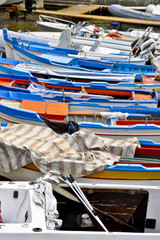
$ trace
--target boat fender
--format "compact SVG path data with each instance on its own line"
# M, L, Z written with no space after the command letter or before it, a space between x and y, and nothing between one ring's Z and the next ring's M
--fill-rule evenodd
M156 5L154 4L150 4L146 7L145 12L152 14L154 9L156 8Z
M99 32L99 30L96 26L93 30L94 34L96 32Z
M117 33L113 32L108 34L104 37L112 37L121 38L121 36Z

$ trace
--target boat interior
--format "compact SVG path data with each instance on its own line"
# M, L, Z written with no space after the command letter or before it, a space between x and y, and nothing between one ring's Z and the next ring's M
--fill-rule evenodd
M100 189L82 189L85 195L93 207L99 217L109 231L120 231L143 232L144 230L146 213L148 197L148 193L145 191L126 191L122 189L121 190L111 189L104 190ZM86 209L84 208L82 204L76 203L61 196L56 195L58 199L58 210L60 214L60 218L63 219L63 224L60 230L80 230L84 231L87 230L97 231L97 230L101 231L103 230L95 221L91 216L92 224L88 226L83 225L83 220L81 216L86 213ZM71 221L68 220L71 219Z
M109 231L136 232L144 232L146 220L146 216L148 197L148 192L143 190L108 189L92 188L86 189L82 189L85 195L94 209L97 215ZM60 230L75 231L75 230L82 231L104 231L101 227L95 220L92 216L86 209L82 203L74 201L61 194L56 191L52 191L57 200L57 209L59 213L59 218L63 220ZM0 189L1 216L2 220L1 223L9 224L14 223L28 223L32 222L32 215L34 212L31 206L30 202L32 201L29 194L29 191L25 189ZM90 221L86 223L86 214ZM66 188L68 192L73 192Z

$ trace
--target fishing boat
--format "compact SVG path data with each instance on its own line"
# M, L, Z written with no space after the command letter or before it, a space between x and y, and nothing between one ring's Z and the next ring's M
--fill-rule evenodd
M7 31L9 35L9 36L18 38L22 38L22 39L30 41L31 40L33 41L37 41L43 43L48 43L52 45L53 46L57 46L59 42L59 38L60 36L58 35L57 39L53 32L51 35L51 32L48 36L44 33L43 35L39 36L38 33L40 32L23 32L19 31L17 32L9 30L7 30ZM1 52L2 50L5 54L5 46L3 36L3 29L0 29L0 46Z
M50 77L61 79L66 79L70 80L88 82L96 80L99 81L105 81L112 82L112 79L114 82L125 81L134 81L136 75L132 74L125 74L125 75L121 73L120 74L116 73L104 72L86 71L79 71L75 72L71 70L69 72L68 69L67 69L63 71L58 71L52 70L48 68L44 68L44 67L36 63L14 60L15 59L0 58L0 72L2 73L16 75L31 77L36 76L36 77L45 78L52 78Z
M15 39L10 38L7 33L7 29L3 29L5 47L6 51L7 58L15 59L19 60L18 55L16 58L16 51L20 51L23 50L23 51L31 53L39 57L44 57L45 59L45 54L47 55L49 54L48 58L49 58L51 62L51 55L54 54L58 54L65 55L66 58L66 50L69 54L69 50L71 53L71 49L67 49L67 47L61 47L57 48L49 46L47 45L49 44L44 44L36 42L29 41L29 42L21 40ZM97 41L93 46L88 49L81 48L77 50L77 55L75 55L76 51L76 50L72 50L73 54L68 55L70 61L72 57L80 59L83 58L84 63L85 62L90 59L93 61L94 58L95 60L99 54L98 60L107 58L105 59L107 60L102 62L107 64L108 60L110 62L114 62L113 58L117 57L116 61L124 59L126 59L125 63L126 62L140 64L144 63L147 61L147 57L142 57L141 55L141 58L137 57L135 58L133 54L129 55L130 51L126 52L121 52L117 50L110 48L100 48L100 50L97 46L101 43L97 39ZM62 59L61 60L61 64L62 62L65 66L68 63ZM54 62L58 63L58 59L52 59L53 64ZM74 60L71 61L73 62L68 65L72 66ZM90 66L90 69L94 69L94 66ZM33 57L32 61L35 61L35 57L31 56ZM23 56L23 60L27 58ZM79 65L78 61L75 65ZM19 57L22 53L23 52L19 53ZM81 66L85 67L85 64ZM23 49L22 50L22 45L23 45ZM31 61L31 59L29 60L27 61ZM104 66L103 64L103 68L104 70Z
M2 240L9 239L11 235L18 240L27 235L31 240L37 238L42 239L46 238L49 240L54 238L56 240L60 238L69 238L75 240L77 236L87 238L88 240L95 239L106 239L106 238L118 240L119 238L128 239L135 237L139 240L144 239L159 239L159 218L156 206L159 198L159 188L156 186L137 186L133 185L129 186L125 185L94 184L78 184L74 182L81 193L82 200L78 194L74 192L68 184L64 183L57 186L46 181L40 180L34 183L28 182L13 182L13 184L7 181L1 182L0 190L1 194L1 213L2 219L0 236ZM53 219L46 218L45 212L51 212L55 218ZM38 201L41 198L47 203L44 208ZM41 189L42 186L46 186L46 191L39 190L39 194L37 188ZM94 209L94 213L90 214L92 209ZM95 211L98 216L95 216ZM117 204L117 197L119 200ZM54 210L50 208L53 206ZM45 194L45 200L43 194Z
M96 45L98 45L101 47L106 47L119 50L119 54L121 49L122 52L123 51L127 49L130 51L131 48L130 45L133 42L133 37L130 41L130 44L129 44L125 41L121 43L120 41L117 41L117 39L113 39L113 37L109 37L109 36L105 39L100 39L98 40L97 37L89 37L89 38L77 36L71 36L71 33L68 33L68 29L61 33L55 32L16 32L8 30L7 31L10 37L14 37L19 38L30 41L36 41L42 43L47 43L51 46L76 49L82 50L83 47L86 46L84 49L85 50L87 46L91 48L94 45L97 40L100 43ZM0 47L3 52L5 52L5 45L3 37L3 31L4 30L0 29ZM126 57L122 55L123 56L119 56L119 58L127 58ZM98 54L94 51L95 54L98 58ZM87 55L91 55L91 51L90 54L86 52ZM100 54L103 54L102 50ZM118 51L114 51L117 52L118 54Z
M125 89L136 90L137 89L145 90L149 92L156 91L158 91L160 87L159 81L156 80L155 77L149 76L151 77L139 76L137 75L134 82L125 81L117 82L116 84L116 78L115 81L108 80L107 82L99 82L95 81L87 82L76 82L59 79L38 79L39 83L49 89L55 90L62 89L62 88L67 91L84 91L89 93L92 88L92 93L96 93L96 89L97 89L97 93L103 91L106 89L112 88L124 90ZM17 79L10 84L10 86L16 86L16 85L20 87L21 84L23 84L23 80L22 82ZM30 81L26 82L26 87L30 85ZM3 79L1 82L2 86L3 84Z
M114 32L116 30L109 30L107 34L105 32L102 36L97 33L91 34L90 32L90 37L80 36L79 37L77 33L72 35L71 31L68 29L61 33L63 34L59 34L56 32L25 32L25 33L6 30L11 38L16 37L24 40L41 42L42 43L46 43L53 47L71 48L79 51L79 56L84 56L89 58L93 58L97 59L114 57L114 54L116 55L116 58L123 59L128 59L127 55L123 54L128 53L132 50L131 45L136 38L142 37L145 33L147 29L142 31L140 35L133 36L129 38L130 37L124 37L122 36L129 33ZM3 30L0 30L0 46L3 51L5 51L5 45L3 37ZM158 36L155 32L155 38L152 31L148 35L152 38L156 39L157 43L155 47L156 51L155 52L156 56L158 53ZM136 59L131 56L130 61L140 61L140 58L136 58ZM120 37L118 39L116 35ZM108 47L108 53L106 50ZM93 31L95 29L92 27ZM111 55L111 50L113 54ZM85 32L85 27L84 30Z
M49 89L55 90L62 89L68 91L84 91L87 93L87 89L92 89L93 92L91 93L96 93L96 90L94 91L93 89L97 89L105 91L105 89L113 88L120 89L129 89L133 90L137 89L146 90L150 92L154 91L158 91L160 86L159 82L154 78L156 77L149 76L151 77L139 76L137 75L134 82L120 82L116 83L116 78L115 81L108 80L107 82L99 82L95 81L87 82L76 82L53 78L49 79L33 78L23 78L16 76L14 81L14 78L9 79L9 75L5 77L6 76L2 74L3 78L1 78L1 82L0 80L1 85L8 85L12 86L25 87L23 86L29 87L30 81L35 82L40 84L44 86Z
M58 32L51 33L45 32L41 33L33 32L31 34L23 33L24 34L18 33L12 33L12 31L8 31L10 37L20 37L21 39L25 39L29 41L34 41L33 39L37 38L38 43L39 42L47 42L51 46L67 48L74 48L78 50L84 51L88 51L92 48L91 52L92 51L102 53L103 53L104 50L106 54L109 52L109 48L112 49L112 52L124 54L131 50L131 44L124 41L124 42L117 41L117 39L112 39L109 34L106 38L105 36L101 37L100 36L86 37L77 36L77 34L72 34L72 31L69 29L67 29L60 34L56 33ZM44 41L43 38L47 35L48 35L47 40ZM29 35L31 35L31 39L29 40L28 34ZM51 39L50 44L48 41L49 37ZM0 31L0 35L4 35L1 33ZM38 40L37 35L40 39ZM4 46L4 40L2 43L3 43ZM24 35L26 34L27 36ZM108 52L107 51L108 48Z
M56 90L60 90L62 89L68 91L80 91L78 92L85 90L86 94L88 88L97 89L105 90L105 88L127 89L129 89L133 90L138 89L147 90L148 92L157 91L159 90L160 86L159 81L156 80L154 76L150 73L151 76L148 76L149 73L146 72L147 76L143 76L145 75L145 72L142 76L137 74L134 81L132 82L128 81L124 82L125 81L120 81L120 79L113 79L113 80L108 78L108 81L104 82L100 82L94 81L89 82L89 78L88 80L86 79L80 82L76 81L61 79L56 78L56 77L48 79L41 77L48 77L44 75L43 76L43 72L39 73L40 78L37 78L30 75L30 76L19 76L16 72L15 68L11 68L10 72L8 75L6 70L6 74L0 74L0 84L2 85L27 88L31 82L34 82L42 85L49 89ZM1 66L1 62L0 65L1 70L6 69L7 69L7 64L3 65L2 64L2 69ZM28 73L23 71L22 70L21 75L25 75ZM97 91L93 91L94 95ZM15 71L15 74L10 74ZM11 61L9 60L8 64ZM31 68L30 71L32 72ZM28 74L29 75L29 71Z
M49 171L56 175L60 173L66 174L70 173L80 181L92 182L96 180L105 183L110 182L117 184L120 180L127 184L131 181L141 184L141 181L152 184L153 183L160 180L160 160L157 156L159 151L159 143L153 144L153 141L142 140L138 140L137 137L130 137L122 140L111 138L102 138L97 136L87 129L83 129L71 134L58 134L50 128L25 124L8 124L7 126L2 123L0 133L2 146L6 149L2 152L3 162L0 169L0 175L9 179L16 180L28 180L32 181L41 176ZM147 148L148 157L144 159L143 154ZM149 159L152 155L155 157ZM139 157L135 155L139 153ZM22 132L26 134L21 135ZM156 153L154 155L154 149Z
M160 16L156 14L149 13L136 10L131 9L127 7L122 6L118 4L114 4L110 5L108 10L110 13L110 14L118 17L127 18L140 19L154 21L160 21Z
M32 125L47 126L43 118L50 120L57 120L64 121L64 126L67 121L73 121L77 123L83 121L93 122L95 121L101 123L106 124L110 118L127 119L144 119L152 117L150 114L132 113L128 114L126 111L126 113L116 112L110 112L111 107L102 106L98 108L103 112L97 112L98 107L92 107L93 111L89 112L85 111L86 106L80 104L75 105L62 102L52 102L32 101L27 99L19 101L15 100L11 100L4 98L0 100L0 119L2 122L15 123L31 124ZM89 110L90 104L87 109Z
M79 125L80 129L83 128L87 128L89 129L96 134L102 137L109 137L117 139L124 139L128 137L136 137L139 139L145 139L152 140L156 142L159 142L159 135L158 131L159 127L159 121L150 120L146 121L136 120L126 120L124 121L112 119L110 120L110 124L101 124L93 122L79 122Z
M108 119L113 118L118 118L123 119L127 118L134 119L142 119L146 120L149 119L156 120L160 120L160 112L159 108L150 107L146 107L141 105L129 105L125 107L119 106L113 106L95 103L89 102L91 103L74 103L56 102L46 101L39 96L34 95L28 96L26 91L22 91L12 92L9 97L8 91L2 89L0 104L0 117L1 121L5 122L18 123L23 123L37 125L46 125L40 115L51 120L65 120L77 122L84 122L82 121L90 122L94 122L104 124L108 124Z
M152 83L155 75L155 71L153 67L153 66L144 65L130 64L125 63L121 62L110 62L107 67L108 69L107 71L99 73L94 71L85 71L77 73L77 74L71 71L54 71L50 69L44 68L38 64L24 61L13 60L13 59L0 58L0 72L5 73L13 74L16 75L37 76L45 78L49 78L53 77L59 79L67 79L71 81L79 81L83 82L100 81L113 83L124 82L132 82L136 81L138 84L138 82L142 82L143 77L142 76L152 77ZM159 82L155 81L155 85ZM96 64L96 62L93 63Z
M116 106L139 105L154 107L158 107L158 92L153 92L151 93L146 91L138 90L120 90L111 88L107 89L103 92L103 91L96 92L95 95L92 89L89 93L81 92L76 92L78 93L71 92L57 91L49 90L44 87L37 84L35 88L35 82L33 86L28 89L14 87L2 86L1 84L0 99L8 99L20 101L25 100L31 100L36 102L39 101L44 102L48 101L52 102L54 101L74 103L99 103L110 106L116 105Z

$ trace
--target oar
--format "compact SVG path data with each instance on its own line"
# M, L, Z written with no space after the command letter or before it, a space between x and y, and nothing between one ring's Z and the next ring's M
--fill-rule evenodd
M64 196L69 199L76 202L80 203L79 199L74 195L62 188L57 185L52 183L52 189L56 192L62 195L63 196Z
M104 231L108 233L108 231L106 227L104 225L100 219L97 215L95 211L85 196L76 182L71 174L66 178L62 173L61 175L62 179L70 186L73 191L77 196L80 201L81 201L88 211L89 211L96 221L97 221Z
M66 190L60 187L55 184L52 183L52 189L63 196L69 199L78 203L82 203L81 202L78 198L78 197L72 194ZM110 213L102 211L99 209L95 207L93 207L95 211L99 212L105 216L107 216L117 223L119 223L121 225L127 226L127 227L132 229L133 230L138 232L138 230L128 224L117 218L111 215Z

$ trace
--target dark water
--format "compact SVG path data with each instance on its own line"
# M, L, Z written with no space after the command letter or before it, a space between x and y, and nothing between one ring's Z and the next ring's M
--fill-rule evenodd
M15 16L12 18L10 18L8 11L4 11L6 12L1 12L0 15L1 20L0 21L0 29L4 28L8 28L6 29L14 31L18 31L20 30L24 32L29 31L39 31L36 21L38 20L38 14L32 13L34 14L27 14L26 18L24 17L24 13L19 13L18 19L17 20Z

